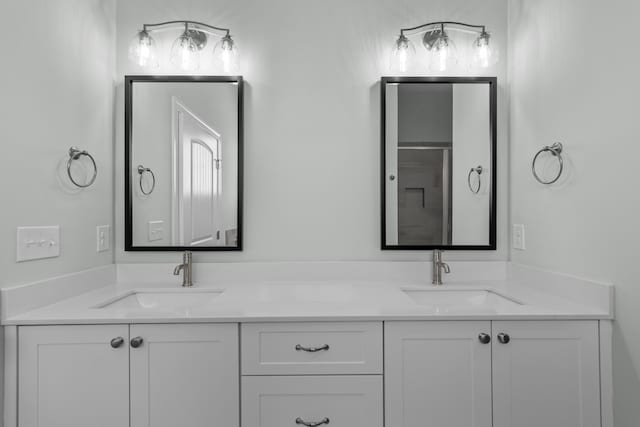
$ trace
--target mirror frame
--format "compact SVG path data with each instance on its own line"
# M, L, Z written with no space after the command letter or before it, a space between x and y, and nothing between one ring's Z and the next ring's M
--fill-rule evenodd
M381 194L381 250L432 250L436 249L447 250L497 250L496 237L497 223L496 219L497 207L497 89L497 77L382 77L380 82L381 92L380 100L381 104L381 172L380 176ZM441 83L448 84L467 84L482 83L489 84L490 102L490 128L491 169L489 231L489 243L485 245L387 245L386 240L386 152L385 148L386 140L386 84L398 84L396 83L407 84Z
M214 252L223 251L242 251L243 243L243 177L244 141L243 102L243 76L188 76L182 75L178 76L166 75L126 75L125 80L125 146L124 157L125 165L124 169L125 203L125 251L210 251ZM238 177L237 186L238 190L237 207L237 246L204 247L178 246L133 246L133 184L132 177L133 167L131 163L132 155L132 135L133 82L174 83L206 82L219 83L236 83L238 87Z

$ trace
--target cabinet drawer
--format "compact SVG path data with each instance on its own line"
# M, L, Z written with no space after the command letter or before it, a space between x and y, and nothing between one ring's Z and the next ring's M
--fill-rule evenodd
M242 324L242 375L360 374L382 374L382 325L378 322L324 322L322 323L278 323Z
M249 376L242 379L242 426L247 427L319 426L338 427L383 427L382 376L314 376L264 377Z

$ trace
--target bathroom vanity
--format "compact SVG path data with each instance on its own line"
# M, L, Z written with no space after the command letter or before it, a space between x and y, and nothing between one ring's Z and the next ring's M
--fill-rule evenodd
M590 305L584 305L507 280L434 286L377 282L312 282L248 283L219 287L201 285L188 290L172 286L115 284L6 319L7 382L5 392L17 418L10 427L58 426L238 426L453 426L501 427L522 426L605 426L600 413L608 411L610 312ZM17 399L13 402L8 394L17 391Z

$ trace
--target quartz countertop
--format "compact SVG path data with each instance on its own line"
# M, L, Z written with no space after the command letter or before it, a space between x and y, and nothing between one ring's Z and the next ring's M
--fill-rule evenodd
M193 288L182 288L174 282L158 283L120 283L108 285L58 302L4 319L3 325L171 323L258 322L428 320L541 320L564 319L613 319L613 311L579 302L512 281L485 281L453 282L438 286L423 283L370 281L323 281L314 282L296 281L229 283L196 283ZM151 306L144 308L122 304L108 304L136 292L151 294L162 293L168 298L167 292L181 293L198 292L218 294L204 303L186 307ZM422 304L410 297L411 291L448 292L474 292L477 300L488 291L492 292L495 301L489 304L476 303L456 304L437 302Z

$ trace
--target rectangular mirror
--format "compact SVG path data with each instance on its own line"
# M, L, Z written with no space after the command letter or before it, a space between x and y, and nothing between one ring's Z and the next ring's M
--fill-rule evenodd
M242 236L243 77L180 76L125 76L125 251L242 250Z
M382 249L415 250L433 249L496 250L496 78L490 77L457 78L423 77L384 77L381 82L382 131L381 135Z

